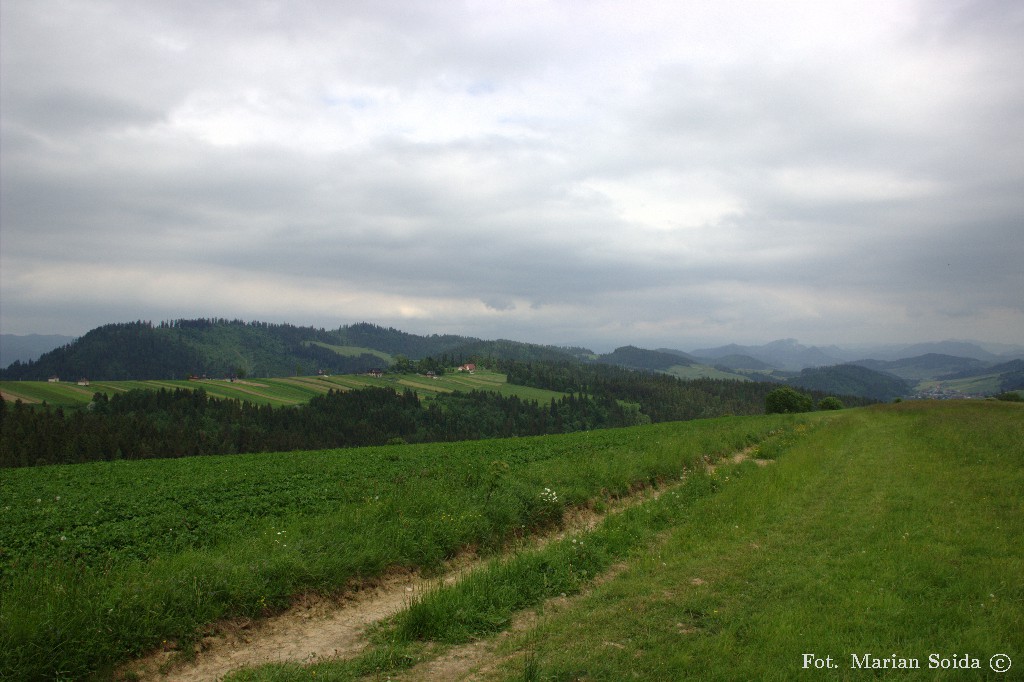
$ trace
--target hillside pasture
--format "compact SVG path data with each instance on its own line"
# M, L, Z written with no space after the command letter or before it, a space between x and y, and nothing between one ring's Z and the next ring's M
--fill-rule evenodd
M329 350L341 356L348 357L357 357L361 355L371 355L380 358L383 366L387 366L393 363L393 356L382 351L364 347L335 345L324 342L313 341L308 343L308 345L315 345Z
M222 379L126 381L96 381L87 386L78 386L75 382L1 381L0 388L8 400L20 399L26 403L37 404L44 402L52 406L77 407L86 405L98 391L109 396L132 389L154 390L167 389L205 390L211 397L232 399L276 407L303 404L316 395L321 395L331 390L354 390L370 387L389 387L399 391L408 388L417 392L424 398L455 391L486 390L542 402L563 397L564 393L508 384L504 374L485 370L474 373L447 373L432 379L419 374L396 375L387 374L379 378L365 375L302 376L282 378L253 378L233 381Z
M1000 392L1001 377L999 373L955 379L941 380L925 380L918 383L915 390L921 393L940 390L953 391L966 395L992 395Z
M74 383L58 383L27 381L2 381L0 387L6 399L16 400L20 399L27 403L32 404L45 402L51 405L65 407L79 406L88 403L91 399L93 394L88 386L78 386Z
M724 371L708 365L695 364L693 365L676 365L667 369L666 373L670 374L684 380L705 378L729 380L749 381L749 378L741 374Z

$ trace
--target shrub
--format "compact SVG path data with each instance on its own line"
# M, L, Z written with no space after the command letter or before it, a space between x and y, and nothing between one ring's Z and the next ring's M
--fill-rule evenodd
M796 413L813 411L813 399L808 395L797 391L787 386L773 390L765 397L766 414L783 413Z
M829 396L824 398L819 402L818 407L819 410L841 410L846 406L837 398L833 396Z

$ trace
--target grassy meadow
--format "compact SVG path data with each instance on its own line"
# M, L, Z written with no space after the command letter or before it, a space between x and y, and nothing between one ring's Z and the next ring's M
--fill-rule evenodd
M1006 653L1019 669L1024 661L1024 409L990 403L905 403L851 412L807 438L795 440L772 467L736 479L719 494L697 501L687 518L632 560L629 569L508 646L524 648L531 655L507 666L505 677L519 680L528 668L533 679L791 679L804 675L834 679L866 679L879 671L853 667L852 655L917 662L924 679L1009 679L990 670L990 658ZM966 655L979 668L953 668Z
M828 413L725 418L545 437L331 451L104 463L0 471L0 679L106 679L115 665L169 641L186 650L208 624L225 617L268 615L286 606L297 593L333 593L396 565L432 570L467 545L501 557L452 585L428 593L371 634L372 647L353 660L267 666L235 673L232 680L385 679L469 641L489 641L494 654L480 678L507 680L738 679L865 679L880 671L851 668L851 656L919 663L925 679L1014 679L1024 662L1024 406L993 401L912 402ZM510 540L559 525L567 506L602 507L646 484L664 492L607 517L597 527L533 548L507 552ZM703 463L752 446L768 466L746 461L701 474ZM494 638L530 609L539 614L531 626ZM1015 667L1000 677L988 667L995 654L1007 654Z

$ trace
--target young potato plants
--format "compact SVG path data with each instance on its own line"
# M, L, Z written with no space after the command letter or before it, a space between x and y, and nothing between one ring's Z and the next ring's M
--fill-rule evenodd
M542 437L352 449L54 466L0 470L0 677L12 679L76 679L108 672L118 663L170 641L187 650L209 624L221 618L270 614L302 592L336 593L395 566L433 569L465 547L497 551L513 538L558 524L566 506L596 504L647 484L676 479L710 459L740 450L818 416L775 415L725 418Z

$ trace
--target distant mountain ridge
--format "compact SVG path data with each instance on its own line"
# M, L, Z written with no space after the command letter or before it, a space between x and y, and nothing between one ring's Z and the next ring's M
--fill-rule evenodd
M787 384L801 388L843 395L855 395L881 401L887 401L909 394L911 387L910 383L898 377L856 365L847 364L825 367L803 369L798 376L788 379Z
M751 370L757 371L773 369L772 365L747 355L727 355L716 359L715 367L719 366L734 370Z
M454 335L420 336L363 322L333 330L269 323L219 319L174 320L157 324L142 321L106 325L96 328L71 343L28 362L17 361L0 372L0 380L45 380L52 376L98 380L180 379L191 375L280 377L298 374L314 374L321 370L336 373L356 373L391 364L383 358L405 357L411 360L447 356L455 365L472 355L493 355L506 359L528 360L539 359L575 360L575 353L592 353L586 349L563 349L505 340L489 341Z
M1024 358L1024 345L1004 345L994 346L995 352L986 349L976 342L951 340L907 345L868 346L845 348L834 345L824 347L803 345L794 339L783 339L761 345L745 346L734 344L692 350L687 354L703 362L709 360L719 362L724 358L732 356L750 357L777 369L797 371L810 367L824 366L847 363L857 364L877 369L877 363L903 361L916 357L939 355L971 359L990 364L1002 361Z
M835 349L846 361L855 361L867 358L875 360L892 361L933 354L970 358L986 362L1001 362L1024 357L1024 344L989 344L972 341L946 340L945 341L897 345L874 345Z
M961 357L935 353L928 353L922 355L895 360L874 360L868 359L856 361L851 364L895 375L907 380L918 380L925 377L942 376L955 373L964 376L969 376L989 367L987 363L971 357Z
M598 356L597 361L602 363L616 365L628 368L656 371L664 371L674 366L689 366L695 364L693 360L682 354L678 354L656 350L648 350L639 348L635 346L625 346L616 349L611 353Z
M684 378L711 377L787 383L820 391L887 399L916 387L930 390L942 381L941 390L983 395L997 388L1014 391L1022 382L1021 360L1009 361L966 341L904 346L913 350L945 348L970 352L983 358L931 352L895 359L843 359L862 351L804 345L790 338L758 346L729 345L686 352L664 348L649 350L627 344L601 356L586 348L546 346L504 339L488 340L451 334L422 336L363 322L331 330L282 324L220 319L197 319L152 323L143 321L105 325L28 361L17 360L0 372L0 380L45 380L53 375L69 380L181 379L191 375L277 377L317 373L359 373L405 360L434 359L443 367L487 357L502 360L567 363L602 363L635 370L673 374Z
M695 349L689 354L697 358L714 360L734 356L747 356L774 368L792 371L798 371L805 368L841 364L844 360L829 349L803 345L794 339L782 339L758 346L744 346L733 344L713 348Z
M920 343L904 347L899 353L903 358L927 355L940 355L970 358L986 362L991 362L999 360L999 356L984 349L974 343L968 342L947 340L942 342L930 343Z

